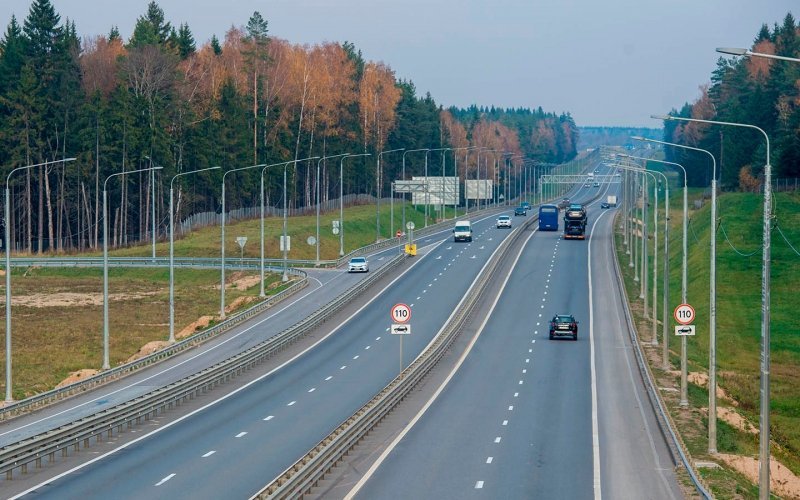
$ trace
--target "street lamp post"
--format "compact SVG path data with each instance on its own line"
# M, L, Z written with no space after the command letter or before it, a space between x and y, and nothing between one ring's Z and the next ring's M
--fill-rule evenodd
M220 264L221 270L220 297L220 318L224 320L226 316L225 309L225 230L226 208L226 198L225 179L228 174L234 172L256 168L264 167L264 164L258 164L231 169L224 172L222 179L221 202L221 260Z
M343 156L349 155L349 153L325 156L319 159L317 163L316 176L316 265L320 266L320 208L321 204L320 191L320 165L322 161L331 158L337 158Z
M187 175L205 171L221 169L219 166L205 168L179 173L173 176L170 182L169 203L169 343L175 343L174 320L175 301L174 298L174 202L174 192L173 185L176 178Z
M658 171L644 170L651 175L658 174L663 178L665 187L665 217L664 240L664 275L663 280L662 341L662 366L664 370L669 370L669 340L667 318L668 314L669 278L669 186L667 178L662 172ZM655 293L657 278L657 252L655 252L654 261L654 294L653 305L655 313ZM654 243L657 248L658 235L657 230L657 198L656 196L655 222L656 226L655 239ZM627 171L635 167L633 167L618 163L614 163L613 166ZM653 341L654 346L657 342L654 330ZM657 321L656 315L654 313L654 328Z
M156 256L156 216L155 218L156 210L156 204L155 199L156 195L155 186L155 169L148 169L150 172L151 196L152 200L151 205L151 217L152 221L151 226L151 237L152 255L152 259L155 260ZM151 167L155 163L150 156L144 154L144 158L147 159Z
M376 169L376 186L377 196L376 219L376 244L380 239L380 207L382 191L382 176L381 159L382 155L393 152L404 151L406 148L397 148L397 149L382 151L378 154L378 159Z
M371 156L370 152L351 155L349 154L342 157L340 161L340 180L339 178L340 186L340 224L339 231L340 249L339 253L340 257L344 256L344 231L343 208L343 164L345 159L350 158L366 156Z
M717 171L715 157L709 150L637 136L632 136L632 139L666 145L704 153L710 157L712 162L711 197L711 233L710 256L710 295L709 302L710 306L709 331L709 427L708 452L712 454L717 453L716 422L717 418L716 391L717 386L716 379L716 254L717 194Z
M682 268L681 291L681 299L682 303L687 303L687 247L688 239L687 235L688 225L688 196L687 177L685 168L678 163L622 154L620 156L648 162L650 161L679 167L683 172L684 176L683 193L683 225L682 230L683 234L682 251ZM681 337L681 385L680 406L684 407L688 407L688 397L687 350L687 340L685 335Z
M288 251L289 243L287 231L288 222L287 213L288 200L287 199L287 173L288 165L310 160L318 159L320 156L316 156L284 162L283 183L283 265L282 282L288 282Z
M161 166L156 166L148 168L116 173L110 175L104 180L103 187L103 280L104 284L103 307L103 362L102 369L106 370L110 368L109 353L109 315L108 304L109 300L108 295L108 237L107 194L107 183L112 177L125 175L134 173L147 172L153 170L162 170Z
M650 116L656 119L687 121L746 128L757 130L764 136L766 143L766 163L764 169L764 195L762 241L763 248L762 265L762 292L761 357L760 406L759 463L759 497L764 500L769 498L770 486L769 482L770 452L769 448L770 424L769 406L770 336L770 287L772 195L771 180L772 168L770 162L770 146L769 137L763 129L754 125L740 123L705 120L679 117L669 116Z
M442 151L443 153L451 148L432 148L426 150L425 157L424 171L425 183L424 182L425 188L425 220L424 227L428 227L429 207L429 200L430 202L429 193L428 170L428 153L432 151Z
M5 187L4 214L4 236L5 258L5 296L6 328L5 334L6 356L6 402L13 402L12 385L12 356L11 333L11 304L12 300L11 287L10 235L10 190L9 186L11 175L18 171L60 163L67 163L77 160L73 157L64 159L56 160L14 168L7 175Z
M402 175L404 182L406 179L405 166L405 162L406 154L413 152L417 152L426 151L426 157L428 149L426 148L422 148L418 149L407 150L403 152L402 159ZM401 231L405 231L406 223L405 209L406 207L406 201L405 196L403 200L402 213L402 224Z

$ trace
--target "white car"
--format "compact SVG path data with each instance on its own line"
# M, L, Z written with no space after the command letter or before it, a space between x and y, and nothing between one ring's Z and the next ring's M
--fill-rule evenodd
M348 272L367 272L369 271L367 258L363 257L354 257L350 259L348 266Z
M497 218L496 225L497 228L504 228L502 227L511 228L512 226L511 217L507 215L502 215Z

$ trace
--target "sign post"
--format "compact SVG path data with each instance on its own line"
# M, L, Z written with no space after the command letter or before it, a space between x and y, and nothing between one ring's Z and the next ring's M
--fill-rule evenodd
M687 360L687 351L686 346L687 336L695 334L694 329L694 325L689 325L695 320L695 310L689 303L683 303L676 307L673 314L674 318L681 326L676 326L674 334L682 337L681 342L682 347L681 352L681 398L680 407L688 407L687 388L688 371Z
M390 315L393 322L391 326L391 335L398 335L400 339L399 349L400 369L400 373L402 376L403 366L403 335L410 335L410 324L407 324L411 317L411 308L407 305L403 303L398 303L391 308Z

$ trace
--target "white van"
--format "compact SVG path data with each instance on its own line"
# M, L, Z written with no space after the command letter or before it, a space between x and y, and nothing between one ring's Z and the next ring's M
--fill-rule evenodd
M472 233L471 222L468 220L462 220L456 222L453 230L455 242L464 241L472 242Z

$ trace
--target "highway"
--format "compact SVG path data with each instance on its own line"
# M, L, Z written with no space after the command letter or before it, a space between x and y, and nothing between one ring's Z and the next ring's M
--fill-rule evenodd
M589 207L591 236L585 241L564 241L559 233L531 233L503 290L462 365L432 404L407 426L349 495L369 498L683 498L674 476L672 457L657 424L634 359L613 267L611 243L613 211L601 211L597 202ZM579 340L548 340L548 319L557 313L573 313L579 321Z
M160 417L141 429L141 436L123 436L123 446L92 447L93 460L76 465L65 459L70 468L58 465L44 472L61 474L61 478L34 481L35 474L12 482L15 490L21 486L33 488L38 496L65 498L114 496L120 498L191 496L197 498L248 497L281 472L389 382L399 371L399 345L388 333L390 306L399 301L413 306L413 334L404 340L405 362L409 362L431 340L496 247L510 231L494 229L494 216L474 223L474 242L453 244L449 230L436 237L423 238L420 255L411 268L346 319L334 326L319 343L270 371L248 381L235 381L235 391L205 398L202 405L176 419ZM245 326L239 338L229 341L237 351L258 334ZM210 476L235 477L235 481L207 481ZM130 389L146 390L129 383Z

